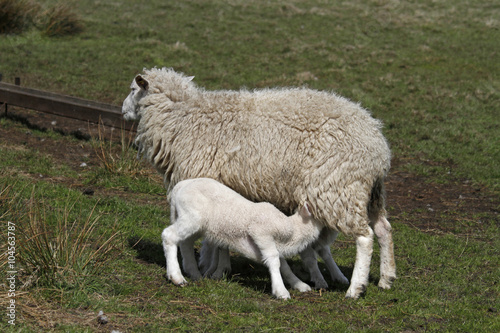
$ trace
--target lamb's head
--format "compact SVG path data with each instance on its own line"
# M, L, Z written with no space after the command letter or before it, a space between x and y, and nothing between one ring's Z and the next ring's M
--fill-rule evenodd
M139 117L138 113L139 107L139 102L147 93L149 86L149 82L140 75L137 75L132 82L131 87L131 92L124 101L122 107L122 113L125 120L137 120Z

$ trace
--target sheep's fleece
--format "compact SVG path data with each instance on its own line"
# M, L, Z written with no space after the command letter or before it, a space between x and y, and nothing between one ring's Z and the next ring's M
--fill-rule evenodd
M167 68L153 68L136 77L131 86L132 92L123 103L124 118L129 120L140 119L137 130L136 143L142 156L151 162L163 176L169 190L181 180L204 177L216 179L252 201L270 202L285 213L291 214L306 201L311 204L313 216L330 228L356 237L358 253L352 280L348 296L357 298L366 286L374 231L385 249L381 249L381 279L379 286L388 288L396 276L390 223L386 220L383 182L390 167L390 149L381 131L381 122L371 117L370 113L359 105L332 93L303 88L285 88L231 91L207 91L196 86L191 78ZM361 279L363 286L353 286L355 279ZM367 264L368 268L362 268L359 278L356 268Z

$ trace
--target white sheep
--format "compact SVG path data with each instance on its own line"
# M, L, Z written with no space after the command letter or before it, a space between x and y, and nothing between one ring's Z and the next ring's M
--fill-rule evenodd
M303 292L312 290L309 286L301 281L293 274L284 258L297 254L319 237L320 231L325 226L313 219L306 202L297 213L288 217L269 203L254 203L246 199L226 186L212 179L199 178L181 181L173 189L170 195L171 213L171 225L163 231L162 238L167 264L167 278L177 285L183 285L187 283L181 272L177 258L177 247L179 246L182 254L184 271L194 279L202 278L194 256L194 241L203 236L213 244L226 250L220 253L227 257L229 249L236 251L251 259L264 264L268 267L271 277L273 296L282 299L287 299L291 296L284 286L281 274L293 288Z
M189 77L170 69L153 68L136 77L131 84L132 91L123 104L122 111L126 120L140 119L135 140L141 155L152 163L162 175L169 190L183 179L206 177L217 180L252 201L269 202L288 215L304 202L309 202L313 217L327 227L323 240L330 241L338 231L355 237L357 252L352 278L346 297L358 298L367 286L374 234L378 237L381 258L379 288L389 288L396 276L391 227L386 218L384 180L390 167L390 150L381 130L381 123L373 118L368 111L344 98L331 93L302 88L267 89L251 91L206 91L196 86Z

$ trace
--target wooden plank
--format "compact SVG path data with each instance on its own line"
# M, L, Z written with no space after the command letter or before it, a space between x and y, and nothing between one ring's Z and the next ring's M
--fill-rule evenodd
M134 123L123 120L121 112L121 107L64 95L56 94L39 90L27 88L0 82L0 102L38 111L80 120L89 121L95 123L101 123L105 125L119 128L132 129Z

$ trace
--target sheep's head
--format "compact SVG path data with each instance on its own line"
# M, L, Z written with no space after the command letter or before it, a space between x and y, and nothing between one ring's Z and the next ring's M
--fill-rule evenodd
M146 95L149 85L148 81L144 79L141 75L137 75L130 86L131 92L124 101L122 107L122 113L125 120L137 120L139 116L138 114L139 106L139 101Z

